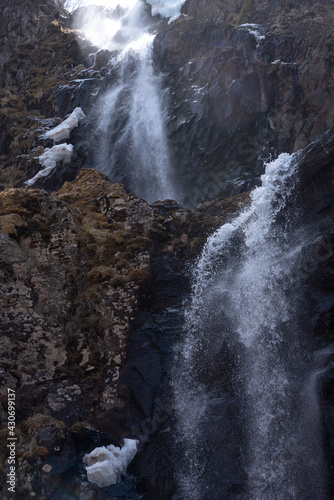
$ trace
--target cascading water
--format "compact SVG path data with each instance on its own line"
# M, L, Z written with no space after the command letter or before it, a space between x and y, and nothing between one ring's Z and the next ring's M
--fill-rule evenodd
M167 117L165 109L165 94L161 84L161 75L155 73L153 61L153 21L148 11L149 7L144 1L128 0L109 3L115 6L102 10L95 10L93 15L83 17L79 23L88 37L101 48L110 50L112 54L109 64L111 85L100 99L98 112L97 135L99 143L97 150L96 166L114 181L124 183L129 189L149 202L169 198L177 199L178 195L172 182L165 123Z
M326 471L323 454L321 421L316 388L316 375L320 369L312 355L313 346L308 330L307 311L308 297L302 265L305 249L316 237L300 224L302 217L296 201L298 190L298 163L296 157L282 154L277 160L267 165L261 186L253 191L251 205L233 221L224 225L208 239L194 270L192 299L185 312L184 340L176 349L173 378L178 429L178 443L183 452L179 474L180 496L183 500L207 500L227 498L240 498L250 500L320 500L326 498Z
M160 199L173 198L174 194L170 178L170 170L167 141L164 129L164 115L162 109L159 77L154 75L152 62L153 36L145 33L139 40L125 48L118 60L120 74L116 88L112 89L103 99L103 117L100 123L100 127L103 132L98 163L100 170L108 174L113 179L124 179L128 188L150 202Z

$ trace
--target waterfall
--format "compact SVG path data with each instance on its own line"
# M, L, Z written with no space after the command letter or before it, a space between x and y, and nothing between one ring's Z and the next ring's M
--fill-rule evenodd
M96 158L96 167L108 175L113 181L124 183L128 189L149 202L170 198L177 199L178 195L172 183L167 137L165 125L167 119L166 102L167 93L162 87L162 75L155 72L153 60L154 22L148 11L149 7L144 1L121 0L109 3L115 7L87 11L80 20L79 24L87 37L100 47L111 52L109 64L109 89L100 97L98 108L97 131L96 135L98 143Z
M207 241L193 271L192 298L185 311L184 337L175 350L173 378L177 423L177 445L183 450L178 475L182 500L203 500L229 498L240 498L250 500L326 499L326 473L322 445L322 432L316 380L319 373L319 362L313 356L314 345L308 327L308 296L302 256L316 236L302 224L302 215L298 202L298 158L283 153L277 160L268 164L260 186L252 192L252 204L233 220L220 227Z

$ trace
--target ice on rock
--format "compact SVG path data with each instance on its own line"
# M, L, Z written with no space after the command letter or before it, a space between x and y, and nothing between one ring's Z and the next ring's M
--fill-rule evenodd
M40 164L45 168L40 171L31 179L25 182L26 185L29 186L33 185L39 179L45 177L51 173L55 168L58 162L62 162L65 166L65 164L70 163L73 152L73 145L63 144L57 145L50 148L46 148L43 154L38 157Z
M138 440L128 439L124 439L124 445L120 448L113 445L95 448L90 454L87 454L82 458L87 472L87 477L90 482L94 483L99 487L105 487L119 482L123 473L124 473L136 454L137 450Z
M43 138L48 139L52 139L56 143L69 138L72 130L77 127L80 121L86 116L81 108L77 106L74 110L69 117L60 124L54 128L46 132L43 136Z
M241 25L240 24L239 28L246 28L249 33L249 34L253 35L257 43L257 47L258 47L261 41L265 39L265 35L261 35L261 34L259 30L260 26L258 24L250 23L246 23Z
M153 16L158 14L164 17L170 18L169 23L173 21L178 18L181 14L181 8L185 2L185 0L167 0L163 1L155 0L147 0L147 3L152 6L151 10Z

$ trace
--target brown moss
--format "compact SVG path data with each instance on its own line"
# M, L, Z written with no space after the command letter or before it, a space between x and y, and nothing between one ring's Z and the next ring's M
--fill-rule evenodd
M121 254L119 255L114 257L112 261L112 264L119 274L120 272L128 274L128 272L132 270L132 266L131 265L128 261L129 260L125 259L123 254Z
M18 214L24 216L31 216L40 210L40 205L42 200L40 191L31 189L32 190L20 189L8 189L0 193L0 215L13 214Z
M42 446L37 446L35 450L35 454L38 456L44 456L48 455L49 451L48 449Z
M86 290L79 295L76 301L76 304L87 304L91 305L97 302L99 296L99 292L97 286L91 286Z
M17 228L22 227L27 227L27 223L26 222L22 220L21 216L18 214L12 213L6 215L0 216L0 228L4 233L9 235L12 236L17 236Z
M132 239L131 240L131 244L127 245L127 250L131 252L140 251L146 250L149 249L152 244L152 240L150 238L144 237L137 237Z
M149 280L150 274L148 271L139 269L135 269L129 274L128 278L128 282L132 282L132 281L139 285L148 284Z
M113 288L125 287L125 286L128 282L128 280L126 276L122 276L118 275L113 279L112 279L110 283Z
M74 431L79 432L83 430L84 429L89 428L92 426L86 421L76 421L72 427L72 428Z
M0 173L0 186L3 188L16 186L20 182L28 178L29 165L34 155L33 149L37 146L38 140L40 133L40 122L34 118L40 117L37 110L30 113L24 100L16 94L12 88L0 89L0 102L1 108L0 119L0 123L4 136L4 140L7 145L7 154L2 156L2 163Z
M108 192L108 190L114 187L108 177L95 169L81 169L76 179L72 182L65 182L61 189L56 194L57 199L67 202L74 208L81 209L83 213L94 210L96 211L96 207L95 200L101 197L101 193Z
M112 240L114 240L119 245L125 242L125 240L128 234L126 231L122 230L118 230L118 231L113 232L111 236Z
M103 282L110 279L114 278L116 273L114 269L109 267L99 266L100 267L95 267L90 271L89 271L87 275L88 281L91 285L91 283L96 283Z
M56 427L59 429L65 429L65 424L61 421L57 420L48 413L37 413L32 416L26 420L22 426L22 430L27 436L31 438L35 436L39 430L44 427L51 426Z
M231 13L228 17L228 22L232 25L240 25L241 23L252 22L256 22L253 20L254 12L256 12L256 7L254 1L255 0L244 0L239 12L237 13Z

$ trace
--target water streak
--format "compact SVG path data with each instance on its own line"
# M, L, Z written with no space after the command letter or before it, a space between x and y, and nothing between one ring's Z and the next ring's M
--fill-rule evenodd
M307 299L304 276L301 270L303 249L307 243L306 229L301 228L301 215L295 202L298 191L298 163L295 157L284 154L267 166L261 186L253 191L251 205L230 223L225 224L209 238L195 267L192 299L185 313L185 335L175 359L174 386L177 412L179 441L184 450L183 465L178 478L183 499L202 500L223 497L210 488L211 477L208 473L207 457L214 452L210 435L210 425L214 425L218 417L212 411L224 394L232 394L239 409L238 417L241 428L239 461L243 463L247 486L239 498L250 500L306 500L326 498L321 422L313 368L317 366L312 360L312 343L307 331ZM232 372L230 388L226 383L226 371ZM226 419L222 416L220 423L222 432ZM226 368L226 357L232 359ZM224 459L216 462L218 469ZM227 491L225 498L233 498ZM222 412L228 405L221 405Z
M172 182L171 169L165 124L167 120L166 103L166 93L162 87L162 75L154 70L153 45L155 36L153 32L154 22L149 13L149 8L143 1L121 0L115 8L89 10L88 17L84 10L79 22L86 35L100 47L111 51L109 78L111 82L109 88L100 99L98 110L99 117L97 126L98 150L96 161L97 167L114 181L124 183L126 187L149 202L169 198L178 199L178 193Z

